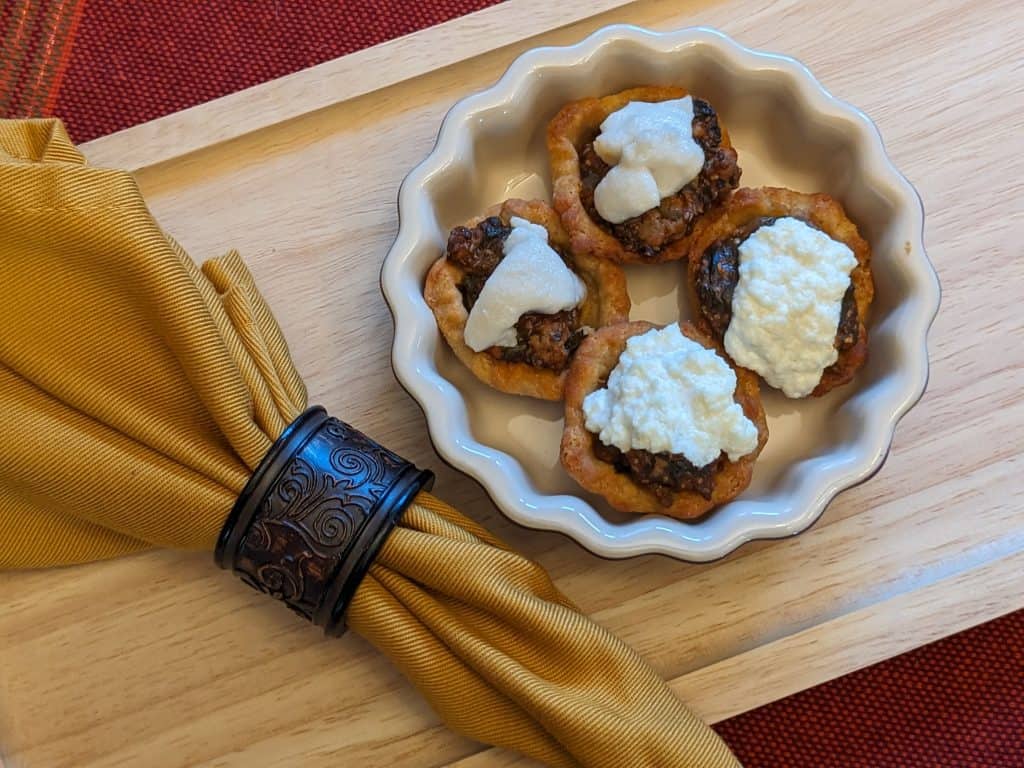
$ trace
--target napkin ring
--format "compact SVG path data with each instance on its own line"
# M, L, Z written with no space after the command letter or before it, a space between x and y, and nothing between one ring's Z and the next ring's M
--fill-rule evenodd
M246 485L221 530L214 555L218 566L231 569L252 587L279 600L332 636L344 633L346 608L388 534L419 491L431 488L434 474L421 470L348 425L332 417L319 405L308 409L281 434Z

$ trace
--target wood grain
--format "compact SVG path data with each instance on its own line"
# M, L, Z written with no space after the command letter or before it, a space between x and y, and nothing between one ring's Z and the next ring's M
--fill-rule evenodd
M715 721L1023 606L1019 577L1024 561L1024 312L1024 261L1018 245L1024 172L1024 11L1017 2L912 1L895 13L890 4L661 0L636 3L523 41L501 16L473 16L470 36L504 47L403 81L467 30L456 21L381 59L383 87L295 117L288 103L295 87L330 90L319 74L266 84L202 113L210 120L236 122L230 131L177 115L85 146L86 155L109 164L132 163L155 215L198 260L236 246L242 251L281 322L316 400L415 462L437 468L440 494L547 567L570 598L641 651L699 713ZM834 94L863 108L878 123L894 161L920 190L928 213L926 242L944 288L943 307L931 333L932 378L925 398L900 424L889 460L873 479L839 496L814 528L794 539L751 545L713 565L695 566L657 557L602 561L560 535L519 529L496 513L477 484L442 465L430 447L421 413L390 376L390 319L376 287L380 262L396 232L395 195L402 176L430 150L443 112L459 97L493 82L518 52L538 44L571 42L613 20L666 29L699 23L717 26L747 45L786 52L803 60ZM130 766L497 766L524 764L507 754L486 750L447 731L393 669L356 636L332 641L212 567L209 556L156 552L67 571L0 574L0 755L16 768ZM554 6L539 0L517 0L518 13L536 9L548 27L579 18L586 3L566 0Z
M782 638L670 680L673 690L708 722L714 723L750 709L746 702L763 700L762 690L768 687L775 699L805 690L824 679L854 671L864 665L865 648L870 656L880 659L894 656L986 620L1007 601L1019 600L1021 570L1024 566L1024 553L1019 553L956 576ZM537 766L536 762L492 748L451 764L456 768L481 768L497 766ZM974 601L963 600L965 592L979 596ZM933 621L937 611L944 615L944 623ZM907 626L910 631L897 631Z

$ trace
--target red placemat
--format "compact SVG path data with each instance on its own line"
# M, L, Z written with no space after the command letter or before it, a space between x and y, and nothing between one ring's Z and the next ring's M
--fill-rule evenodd
M0 38L3 42L0 66L0 114L10 117L57 115L63 118L74 141L81 142L203 102L496 4L501 0L342 0L338 2L288 2L284 0L221 0L206 3L169 0L0 0Z
M85 141L495 4L495 0L432 0L428 2L349 0L334 3L232 0L201 4L169 0L1 0L0 5L0 117L58 115L64 119L75 141ZM1010 615L717 724L716 728L748 768L905 768L909 766L1024 768L1024 610Z
M912 766L955 768L1021 768L1024 764L1024 611L1019 611L719 723L715 728L748 768L784 766L788 768L908 768ZM894 631L898 631L899 617L894 617Z

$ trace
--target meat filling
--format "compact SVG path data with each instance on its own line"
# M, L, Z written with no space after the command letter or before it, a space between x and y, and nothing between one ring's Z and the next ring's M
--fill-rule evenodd
M658 207L618 224L612 224L601 218L594 205L594 190L610 169L593 148L593 139L580 149L579 158L582 183L580 193L581 200L591 219L615 237L629 250L644 258L651 259L663 248L691 233L698 218L738 184L741 172L735 150L721 146L722 137L716 113L708 103L694 98L693 138L703 149L705 156L704 166L698 176L674 195L662 199Z
M628 474L633 481L652 491L660 503L667 507L673 505L677 492L690 491L697 493L710 501L714 486L714 477L722 457L702 467L696 467L683 454L656 453L635 449L624 452L613 446L606 445L595 435L592 440L595 457L612 465L617 472Z
M516 324L517 344L512 347L492 347L485 351L493 357L509 362L523 362L535 367L562 370L567 367L572 354L581 342L584 334L580 324L578 308L550 315L531 313L523 315ZM461 226L451 230L447 244L446 257L464 272L458 285L466 310L470 311L478 298L484 284L503 257L503 243L512 230L498 217L492 215L473 228Z
M724 337L731 320L733 294L739 279L739 248L743 241L761 227L772 225L777 217L762 217L753 220L743 227L735 231L731 237L713 243L702 255L696 282L696 291L702 314L719 337ZM843 298L834 347L840 352L856 345L859 339L859 320L852 281Z

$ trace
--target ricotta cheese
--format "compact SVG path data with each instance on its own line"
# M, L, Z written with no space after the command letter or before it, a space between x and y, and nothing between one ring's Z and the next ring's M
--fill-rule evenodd
M825 368L836 362L838 355L834 347L843 297L850 284L850 273L858 263L850 248L798 219L785 217L768 226L760 227L739 246L739 277L732 300L732 317L724 338L725 350L738 365L756 371L769 384L792 398L807 396L817 385Z
M607 387L590 393L582 402L586 428L597 435L603 443L625 451L635 449L682 454L698 468L713 462L723 450L733 461L755 450L758 440L757 428L733 399L737 381L735 372L717 353L684 336L675 324L630 338L608 380Z
M486 281L469 314L464 333L466 344L477 353L492 346L511 347L517 344L516 324L521 316L530 312L551 314L576 307L586 297L586 288L581 279L567 267L559 255L549 246L547 229L517 216L510 219L512 230L503 243L504 257Z
M675 194L700 174L705 159L703 150L692 136L693 106L692 96L680 99L658 102L632 102L608 116L601 125L601 132L594 142L594 150L611 168L594 190L594 206L607 222L620 223L658 206L661 199Z

